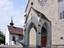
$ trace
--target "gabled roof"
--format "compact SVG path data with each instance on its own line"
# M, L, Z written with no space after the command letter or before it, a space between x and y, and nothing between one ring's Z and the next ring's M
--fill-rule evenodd
M13 26L8 26L8 29L11 34L22 35L23 37L23 28L21 28Z

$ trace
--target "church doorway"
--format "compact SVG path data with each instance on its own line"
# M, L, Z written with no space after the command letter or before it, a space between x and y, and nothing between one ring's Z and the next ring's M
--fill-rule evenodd
M50 48L51 48L51 32L50 29L51 31L50 24L49 22L44 22L44 23L41 28L41 47Z
M47 32L46 28L42 27L41 32L41 47L46 47L47 43Z

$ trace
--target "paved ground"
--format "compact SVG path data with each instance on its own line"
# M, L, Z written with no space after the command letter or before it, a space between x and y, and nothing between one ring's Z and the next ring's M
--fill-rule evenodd
M24 48L22 46L14 45L0 45L0 48ZM29 48L36 48L32 46L32 47Z
M8 46L10 45L0 45L0 48L24 48L21 46L15 45L11 46L13 45Z

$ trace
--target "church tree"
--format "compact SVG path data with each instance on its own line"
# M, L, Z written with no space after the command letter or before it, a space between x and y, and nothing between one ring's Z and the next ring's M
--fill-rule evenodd
M5 37L2 32L1 30L0 32L0 44L5 44Z

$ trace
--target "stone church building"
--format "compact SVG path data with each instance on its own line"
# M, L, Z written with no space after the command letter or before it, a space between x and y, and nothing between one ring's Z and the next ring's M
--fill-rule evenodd
M34 46L36 48L64 48L64 0L28 0L28 4L27 4L25 12L26 14L24 16L26 20L25 21L24 37L24 43L26 48L33 47Z

